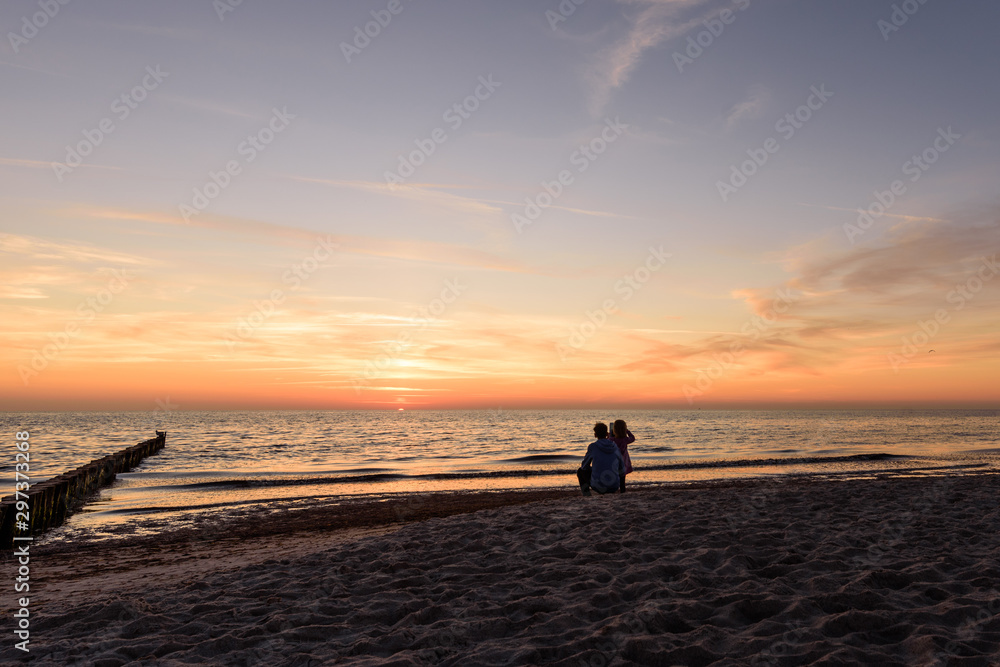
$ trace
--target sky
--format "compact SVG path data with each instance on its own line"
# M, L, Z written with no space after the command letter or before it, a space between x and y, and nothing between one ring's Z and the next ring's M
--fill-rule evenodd
M137 2L13 0L0 7L0 111L0 400L4 410L314 409L641 407L997 407L1000 403L1000 237L997 3L932 0L455 0Z

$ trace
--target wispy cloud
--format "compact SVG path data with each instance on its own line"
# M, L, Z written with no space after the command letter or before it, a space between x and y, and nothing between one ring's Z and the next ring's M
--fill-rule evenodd
M158 264L147 258L117 251L80 241L57 241L27 235L7 234L0 237L0 300L31 300L48 299L55 294L71 292L91 283L97 275L106 275L116 270Z
M7 158L0 157L0 165L37 169L51 169L53 163L34 160Z
M636 219L648 219L643 217L605 211L561 206L553 204L546 208L556 209L588 216L613 218ZM520 207L524 207L524 202L519 202L504 200L483 199L484 202Z
M89 217L110 220L134 221L174 226L209 229L244 235L248 234L272 240L280 240L291 244L314 243L319 236L327 237L338 244L338 252L401 260L518 273L540 273L526 264L469 246L411 239L391 239L339 234L328 235L318 231L252 220L207 214L198 215L189 222L177 215L153 211L143 211L95 206L75 206L60 211L64 217Z
M39 73L52 76L74 80L79 80L79 78L60 72L21 63L16 63L5 61L0 61L0 65Z
M0 252L19 255L32 260L107 264L115 266L145 264L149 262L148 258L112 251L82 242L58 242L31 236L9 234L0 238Z
M904 292L919 300L930 298L938 300L942 294L953 286L955 281L980 262L980 258L1000 252L1000 223L996 220L986 222L956 221L943 223L937 220L914 220L911 224L899 226L888 230L876 243L858 246L845 252L833 253L824 258L815 258L797 267L798 276L792 285L820 293L852 294L857 296L894 295Z
M947 299L949 292L977 277L985 258L995 262L1000 250L1000 214L992 220L966 220L944 224L934 220L917 221L887 232L878 243L842 251L811 252L786 263L792 274L782 286L734 289L732 296L746 305L747 317L733 322L733 330L684 337L683 344L637 329L622 333L646 345L623 369L647 374L691 372L729 354L735 341L740 341L743 351L732 375L744 377L775 371L805 375L888 370L886 354L898 350L901 336L912 335L918 324L942 309L951 311L953 322L935 345L947 344L949 363L980 363L996 350L997 305L1000 301L1000 279L979 282L981 290L960 314ZM919 363L943 363L940 356ZM784 304L779 293L792 297ZM799 247L789 251L798 256Z
M37 288L9 285L0 285L0 299L44 299L48 297L41 289Z
M201 36L203 32L186 27L182 28L170 26L161 26L138 24L121 23L84 19L77 19L78 23L84 26L102 28L122 32L127 32L171 39L181 41L197 41Z
M737 103L728 111L725 122L727 129L731 129L737 125L745 118L754 118L759 116L764 110L770 99L770 95L768 90L762 87L755 87L749 93L747 98Z
M923 216L916 216L900 214L894 214L886 212L879 217L886 217L898 219L909 222L949 222L945 219ZM807 207L836 211L843 211L857 214L862 212L862 210L843 207L811 204L799 202L799 205Z
M199 111L220 115L243 118L254 120L262 120L266 117L248 112L211 100L193 99L174 95L158 93L158 97L165 101Z
M698 25L714 12L707 12L695 17L681 18L685 11L705 4L711 0L618 0L621 4L641 6L639 13L630 19L627 35L600 53L591 75L592 82L591 113L596 116L601 114L614 91L624 85L640 62L643 54L667 40L685 33Z
M427 204L470 213L491 214L503 213L503 209L493 206L495 204L504 206L523 207L524 202L494 199L465 197L446 192L443 190L458 190L471 188L467 186L450 184L418 183L390 186L384 183L368 181L353 181L322 179L296 176L287 176L291 179L308 183L314 183L362 191L389 197L398 197ZM612 212L555 205L547 207L589 216L614 218L645 219L640 217Z
M391 186L387 183L358 180L337 180L287 175L289 179L307 183L312 183L361 191L391 197L395 197L417 202L461 211L467 213L484 214L482 215L502 213L501 209L491 205L480 199L465 197L441 191L445 186L426 184L408 184Z
M34 160L0 157L0 165L23 168L36 169L52 169L53 162L47 162ZM108 170L121 171L122 169L118 167L86 163L78 165L82 167Z

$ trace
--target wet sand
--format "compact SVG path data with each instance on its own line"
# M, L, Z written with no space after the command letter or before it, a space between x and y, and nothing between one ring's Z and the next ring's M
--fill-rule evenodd
M0 649L0 663L28 660L34 665L324 665L633 665L1000 665L1000 475L937 478L730 484L633 489L623 496L583 497L575 490L410 496L378 503L351 503L244 516L163 535L80 545L38 543L32 547L31 654L15 650L10 637ZM4 598L5 611L12 609L13 593Z

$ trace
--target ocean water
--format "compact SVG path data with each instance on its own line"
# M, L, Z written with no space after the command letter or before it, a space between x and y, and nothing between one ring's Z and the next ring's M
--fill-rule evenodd
M107 538L200 520L206 514L300 502L427 491L575 487L574 471L592 439L593 422L625 419L637 439L629 448L635 470L628 484L675 483L757 476L870 477L877 475L941 475L1000 469L999 411L920 410L812 411L790 410L751 411L725 410L595 412L591 410L527 411L499 409L480 411L283 411L67 413L0 413L0 424L12 443L14 431L30 431L31 481L35 483L154 436L155 429L168 431L166 448L115 482L46 539ZM14 492L14 446L0 463L3 496Z

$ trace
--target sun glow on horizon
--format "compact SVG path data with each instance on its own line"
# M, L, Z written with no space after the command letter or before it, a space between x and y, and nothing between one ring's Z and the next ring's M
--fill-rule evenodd
M994 148L1000 92L990 86L999 5L928 8L935 21L912 21L885 40L876 28L884 9L858 0L784 7L761 2L694 61L679 68L674 57L718 9L716 1L617 0L589 5L554 27L533 2L485 3L457 10L446 3L412 9L360 55L348 60L330 43L330 32L371 18L351 3L316 4L289 13L276 6L243 7L219 25L180 5L82 6L52 22L30 44L0 60L6 77L0 279L1 396L4 410L153 409L167 396L183 408L378 409L628 406L692 409L704 406L999 406L1000 214L992 193L1000 172ZM123 117L107 104L136 88L136 63L157 63L168 75ZM103 117L115 127L91 146ZM899 77L899 62L921 76ZM82 146L80 165L64 156Z

